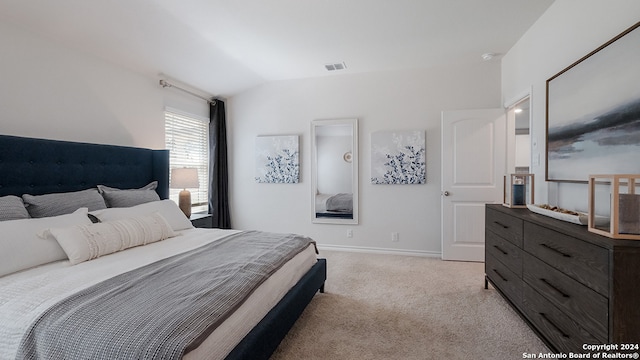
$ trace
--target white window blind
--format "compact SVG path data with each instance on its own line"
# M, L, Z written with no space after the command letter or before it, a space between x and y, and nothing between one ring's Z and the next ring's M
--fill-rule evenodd
M187 189L191 192L192 210L195 212L207 210L208 196L208 175L209 153L208 137L209 119L195 115L185 113L174 109L165 108L165 137L166 147L170 152L170 169L185 167L198 169L199 189ZM178 203L178 195L181 189L170 189L170 198Z

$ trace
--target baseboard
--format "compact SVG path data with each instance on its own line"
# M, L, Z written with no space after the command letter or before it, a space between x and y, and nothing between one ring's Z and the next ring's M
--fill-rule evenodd
M441 258L441 252L433 252L414 250L402 250L386 248L361 247L357 246L328 245L323 245L319 244L317 246L319 250L340 251L348 252L371 253L379 254L396 255L416 256L421 257L436 257Z

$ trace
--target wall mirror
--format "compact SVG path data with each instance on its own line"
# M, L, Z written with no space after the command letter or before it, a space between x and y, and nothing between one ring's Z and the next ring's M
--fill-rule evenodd
M506 174L517 173L530 173L531 169L531 149L530 126L530 100L528 96L513 104L507 108L507 124L508 134L507 138L508 142L507 149L507 165Z
M357 119L340 119L338 120L313 120L311 124L312 194L312 222L317 223L342 224L358 224L358 136Z

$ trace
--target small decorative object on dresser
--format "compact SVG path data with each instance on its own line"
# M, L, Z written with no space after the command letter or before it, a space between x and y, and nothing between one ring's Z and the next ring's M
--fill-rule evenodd
M576 224L583 225L587 225L588 216L587 214L561 208L556 206L552 206L547 204L527 204L527 208L531 211L536 213L554 218L560 220L565 221Z
M527 204L534 204L534 174L524 173L516 173L504 177L503 205L512 208L522 208L527 207Z
M197 228L213 228L212 218L212 214L202 213L195 213L190 216L190 220L193 226Z
M584 353L583 344L640 344L640 313L638 306L640 275L640 241L611 239L589 232L582 226L558 220L522 209L511 209L494 204L486 206L485 244L485 288L489 281L553 351L567 353Z
M640 240L640 174L618 174L614 175L589 175L589 207L588 230L592 232L612 238L619 239L625 239ZM608 221L603 224L596 221L596 212L600 212L608 214Z

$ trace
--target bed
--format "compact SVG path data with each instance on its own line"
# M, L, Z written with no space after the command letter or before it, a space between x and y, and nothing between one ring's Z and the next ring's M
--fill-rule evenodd
M249 252L235 249L235 242L245 242L252 248L259 248L274 241L291 251L285 256L271 255L279 264L264 265L266 278L248 286L249 298L235 297L231 313L212 316L210 322L200 321L208 316L193 315L203 330L197 335L188 335L198 340L183 340L183 353L159 356L157 352L146 356L150 358L216 359L268 359L274 350L318 290L322 291L326 277L326 260L317 258L313 241L293 234L275 234L247 231L192 228L187 218L176 216L177 206L168 199L168 151L27 138L0 135L0 199L28 194L34 198L26 197L30 210L49 211L39 200L53 194L80 193L100 187L101 196L114 207L94 209L67 210L64 214L24 222L54 221L55 226L39 232L39 237L54 236L63 248L68 259L45 263L38 256L49 257L54 251L39 247L35 254L16 254L17 259L26 257L38 266L30 267L23 262L12 264L10 258L3 267L19 266L26 267L0 276L0 353L7 354L6 347L12 346L9 354L19 354L24 358L35 358L28 341L37 334L56 334L68 331L63 323L60 328L40 328L40 323L55 323L66 310L59 309L59 305L93 296L96 302L81 305L90 309L84 322L97 327L91 313L96 313L94 306L113 307L112 301L97 302L120 290L127 281L140 281L126 287L136 289L120 301L126 303L146 292L152 293L162 316L142 317L135 330L124 330L115 316L105 317L111 324L110 334L123 333L118 339L142 335L145 324L173 318L169 315L186 296L180 295L177 300L164 288L169 285L147 282L147 277L162 273L161 280L168 283L187 284L209 294L227 294L226 291L210 291L216 282L182 281L184 274L171 278L167 269L182 268L187 273L203 268L205 263L234 263L232 252ZM94 229L98 226L134 226L142 224L162 240L107 254L91 253L100 250L79 248L72 241L78 229ZM135 353L128 343L108 348L120 348L119 359ZM163 337L155 330L145 330L152 335L142 342L146 344ZM140 197L154 197L140 204L127 204L130 198ZM8 335L16 329L29 329L18 340ZM235 266L253 268L254 261L242 262L236 259ZM75 226L59 227L60 218L72 222ZM5 227L22 221L9 220L0 224ZM75 225L79 218L90 219L87 224ZM73 326L77 338L86 333ZM179 332L163 324L165 333ZM56 205L74 203L56 199ZM6 231L1 242L11 241ZM101 223L92 224L89 214ZM176 314L176 321L182 321L184 315ZM24 308L35 309L34 313L23 312ZM79 347L91 342L78 340ZM44 339L52 339L54 335L45 335ZM103 255L87 261L96 254ZM160 310L160 306L168 306L166 310ZM219 256L215 261L208 256Z
M317 218L330 218L349 219L353 219L353 194L349 193L328 194L324 193L317 193L315 199L315 212Z

